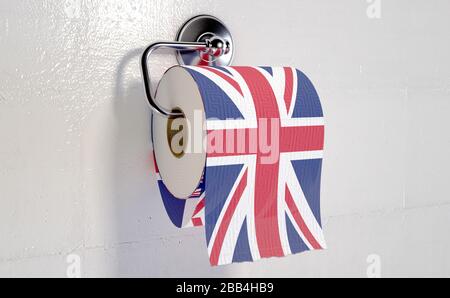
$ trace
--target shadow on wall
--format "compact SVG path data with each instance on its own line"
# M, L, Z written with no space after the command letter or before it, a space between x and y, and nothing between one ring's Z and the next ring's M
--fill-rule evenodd
M114 191L113 195L117 236L119 244L116 249L116 254L117 275L129 277L156 276L179 276L183 277L211 275L222 276L229 270L222 268L211 268L208 259L203 229L193 229L179 230L172 225L164 209L157 187L151 151L150 130L150 111L140 76L137 80L132 74L139 72L142 49L135 49L127 54L122 60L117 68L114 101L115 130L113 142L112 181L114 185Z
M160 208L157 201L152 199L152 193L156 193L156 186L151 183L153 168L150 155L149 126L150 111L145 104L145 95L142 89L142 85L137 81L126 82L126 70L128 65L139 56L140 50L136 49L132 51L121 60L116 73L116 84L114 97L115 137L113 141L114 151L113 172L114 202L117 227L115 227L119 244L116 253L117 275L122 276L138 275L146 266L151 266L153 253L150 248L146 250L139 247L145 236L152 236L144 232L145 226L164 224L159 221L153 220L152 215ZM140 262L135 262L132 252L138 248L143 252L140 256ZM136 268L140 265L144 268Z

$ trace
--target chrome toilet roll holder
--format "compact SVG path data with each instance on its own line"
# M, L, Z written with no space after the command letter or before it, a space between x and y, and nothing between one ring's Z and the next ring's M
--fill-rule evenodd
M153 52L159 49L173 49L177 51L177 60L180 65L227 66L231 64L233 56L233 50L234 46L231 34L225 25L218 18L208 15L201 15L193 18L188 21L182 26L177 35L176 41L170 42L161 41L153 43L146 48L142 55L141 64L146 95L153 111L161 115L168 117L177 117L182 116L182 113L167 110L163 108L155 102L151 87L148 63L148 59Z

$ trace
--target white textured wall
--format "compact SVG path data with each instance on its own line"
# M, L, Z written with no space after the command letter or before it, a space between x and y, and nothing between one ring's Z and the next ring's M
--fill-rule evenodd
M383 276L450 276L450 193L447 182L450 178L450 138L447 130L450 125L450 42L448 38L450 1L444 0L420 1L382 1L381 19L368 19L366 0L254 1L146 0L24 1L2 0L0 4L0 276L66 276L68 254L80 254L84 276L366 276L367 255L380 255ZM325 229L329 250L246 264L209 268L202 229L180 231L172 227L159 200L149 155L149 112L141 83L138 56L144 46L155 40L172 40L182 22L200 13L210 13L224 20L234 35L236 46L235 65L291 65L303 69L316 84L324 104L328 126L322 197ZM175 63L172 55L160 55L153 61L156 81L165 68Z

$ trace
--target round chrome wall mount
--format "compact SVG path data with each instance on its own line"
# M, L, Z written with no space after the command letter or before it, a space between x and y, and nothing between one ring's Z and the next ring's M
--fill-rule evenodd
M208 48L213 48L217 50L216 52L206 51L179 51L177 54L177 59L180 65L189 65L198 66L202 65L215 66L229 66L231 63L233 58L234 46L231 34L225 25L218 18L208 15L201 15L193 18L186 22L181 28L176 39L179 42L210 42L212 45Z

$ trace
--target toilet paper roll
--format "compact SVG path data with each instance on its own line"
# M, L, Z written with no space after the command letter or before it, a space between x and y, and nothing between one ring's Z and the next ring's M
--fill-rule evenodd
M324 249L326 245L322 231L320 213L320 184L324 137L324 121L319 97L312 83L302 72L290 67L185 67L177 66L168 70L161 80L156 93L156 100L164 109L183 112L183 117L170 119L154 113L152 123L152 134L158 182L164 204L171 220L178 227L205 226L205 231L211 265L221 265L235 262L252 261L275 256L279 257L308 250Z

